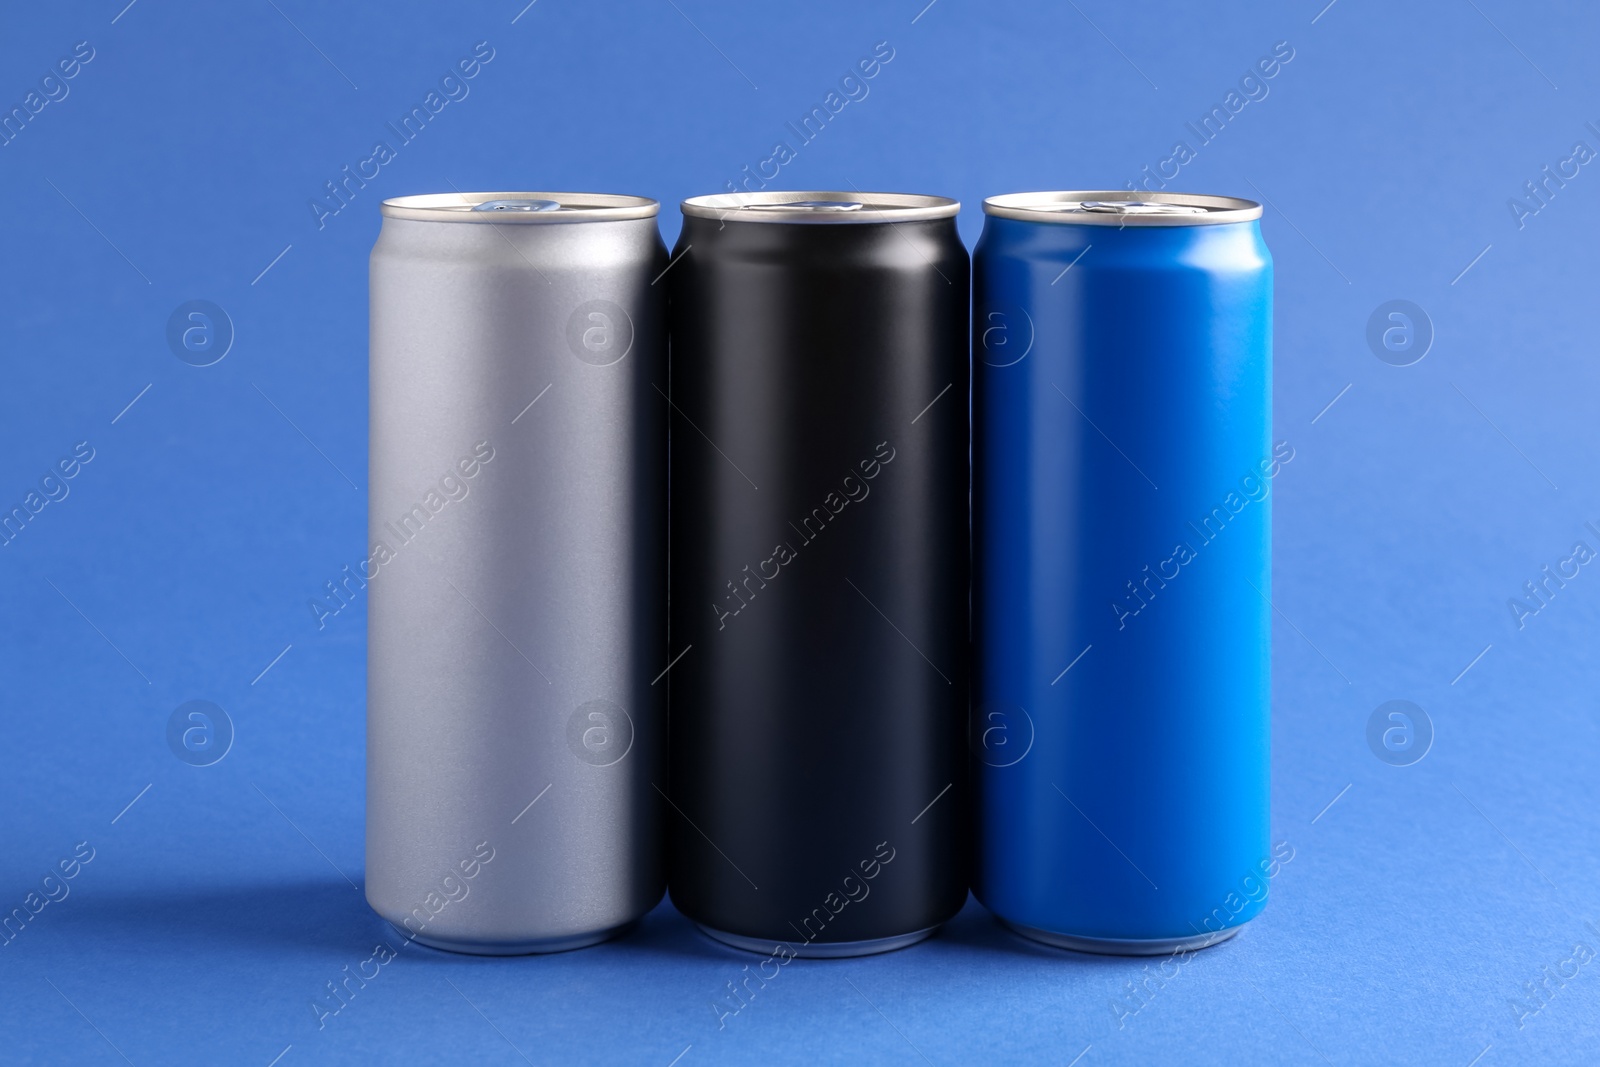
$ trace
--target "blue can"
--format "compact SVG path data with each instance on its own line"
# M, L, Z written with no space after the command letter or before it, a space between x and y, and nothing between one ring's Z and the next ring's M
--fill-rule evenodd
M1279 861L1269 847L1270 488L1293 448L1271 442L1271 258L1260 233L1258 203L1219 196L1094 191L1014 194L990 198L974 264L974 661L972 725L979 835L975 893L1007 926L1036 940L1083 951L1143 955L1182 951L1227 938L1260 912Z

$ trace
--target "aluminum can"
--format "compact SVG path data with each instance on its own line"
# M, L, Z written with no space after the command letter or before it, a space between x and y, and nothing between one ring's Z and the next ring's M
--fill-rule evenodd
M1230 936L1260 911L1279 861L1269 848L1270 488L1293 448L1271 442L1271 259L1259 230L1260 205L1231 197L1088 191L1010 194L985 200L985 227L974 257L974 684L971 744L976 758L978 841L974 892L1002 921L1029 937L1068 948L1115 954L1161 954L1195 948Z
M666 448L664 287L651 285L667 262L652 199L601 194L498 192L412 196L384 201L382 230L371 257L369 557L358 568L369 598L366 895L378 913L420 944L485 955L561 951L615 936L660 901L664 888L659 804L650 785L664 773L665 692L651 685L666 655Z
M958 203L939 197L851 192L765 192L698 197L683 202L684 224L671 269L672 399L672 594L670 894L676 906L713 938L752 951L812 956L858 955L898 948L924 938L962 907L968 890L966 711L968 690L969 258L954 226Z

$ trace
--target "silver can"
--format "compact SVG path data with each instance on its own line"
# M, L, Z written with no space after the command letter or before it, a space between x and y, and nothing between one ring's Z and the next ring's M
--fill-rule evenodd
M656 798L664 747L666 685L652 684L667 663L666 583L666 353L663 287L651 284L668 265L652 199L616 195L518 192L412 196L384 201L382 230L371 257L369 557L359 570L369 596L366 893L370 905L409 938L434 947L489 955L560 951L602 941L624 930L662 899L664 879Z

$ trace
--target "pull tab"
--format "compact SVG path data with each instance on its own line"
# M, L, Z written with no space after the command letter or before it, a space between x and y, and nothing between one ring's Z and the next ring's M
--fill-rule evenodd
M504 211L537 212L559 210L560 205L557 201L540 199L503 199L486 201L475 205L470 210L477 211Z
M848 212L861 210L863 206L861 202L848 201L809 200L775 203L749 205L745 210L828 212Z
M1206 209L1202 207L1158 202L1134 201L1085 201L1067 209L1096 213L1142 215L1189 215L1205 213Z

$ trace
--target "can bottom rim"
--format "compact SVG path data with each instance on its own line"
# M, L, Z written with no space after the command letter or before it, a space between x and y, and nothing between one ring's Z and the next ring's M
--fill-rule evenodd
M433 949L462 954L489 956L503 956L558 953L593 946L625 934L638 924L635 920L601 930L553 938L532 939L508 942L491 942L440 938L421 935L408 935L408 940Z
M884 938L845 942L795 942L778 939L763 939L721 931L697 922L696 927L705 935L721 943L745 951L772 957L779 947L787 948L795 956L802 958L848 958L875 954L898 950L927 939L938 929L937 925L908 933Z
M1230 939L1243 929L1243 924L1217 932L1185 937L1160 939L1128 939L1100 938L1058 933L1011 922L1000 918L1000 924L1022 937L1058 948L1079 952L1103 955L1130 956L1158 956L1198 950Z

